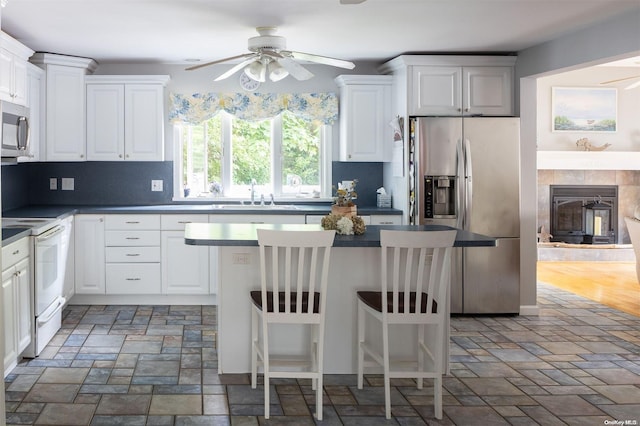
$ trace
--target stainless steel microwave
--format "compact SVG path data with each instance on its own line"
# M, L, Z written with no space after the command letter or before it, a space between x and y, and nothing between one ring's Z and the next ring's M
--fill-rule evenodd
M29 111L27 107L7 102L0 102L0 113L2 117L1 141L1 154L2 158L15 158L29 155L29 120L28 122Z

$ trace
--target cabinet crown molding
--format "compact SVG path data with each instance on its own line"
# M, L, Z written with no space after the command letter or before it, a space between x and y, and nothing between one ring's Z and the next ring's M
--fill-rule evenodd
M89 73L93 73L97 67L97 63L94 59L43 52L36 52L30 59L31 62L43 68L47 65L58 65L70 67L83 68Z
M164 86L170 81L170 75L91 75L86 77L84 81L88 84L161 84Z
M385 73L391 73L395 71L403 69L409 66L418 66L422 65L429 66L514 66L516 62L517 57L513 55L508 56L496 55L401 55L384 63L379 67L379 71Z
M0 47L7 50L26 61L34 54L34 51L4 32L0 32Z
M338 86L338 87L342 87L346 85L358 84L369 85L373 84L378 85L384 85L386 84L391 85L393 82L393 77L388 75L338 75L334 80Z

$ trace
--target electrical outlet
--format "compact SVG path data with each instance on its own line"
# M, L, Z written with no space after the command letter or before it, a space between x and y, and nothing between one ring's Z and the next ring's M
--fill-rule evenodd
M50 186L49 187L50 190L57 190L58 188L57 178L50 178L49 181Z
M151 191L163 191L163 180L152 180L151 183Z
M250 264L250 254L248 253L233 253L232 256L232 264L242 265L246 265Z
M74 189L74 178L61 178L61 188L62 190L66 190L73 191Z

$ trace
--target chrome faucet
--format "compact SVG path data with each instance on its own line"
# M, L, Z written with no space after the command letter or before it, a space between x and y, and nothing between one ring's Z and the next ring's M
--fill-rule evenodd
M273 206L275 205L274 198L274 196L272 192L270 195L270 205Z
M254 205L255 203L255 186L257 183L258 182L254 179L251 179L251 186L250 191L251 205Z

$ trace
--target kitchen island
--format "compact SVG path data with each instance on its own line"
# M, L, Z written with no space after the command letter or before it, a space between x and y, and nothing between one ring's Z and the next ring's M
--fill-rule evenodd
M245 373L250 371L250 318L251 306L249 292L260 287L259 255L256 229L305 230L321 230L321 225L189 223L185 229L185 244L217 246L219 250L218 262L218 334L217 345L219 373ZM325 372L329 374L353 374L356 370L356 290L380 290L379 266L380 262L380 229L431 231L451 229L450 227L437 225L409 226L369 225L363 235L336 235L331 258L327 299L325 347ZM303 353L308 346L301 328L292 326L269 337L271 347L286 353ZM496 239L458 229L455 247L490 247L496 245ZM414 350L405 333L392 333L395 344L390 345L398 356Z

